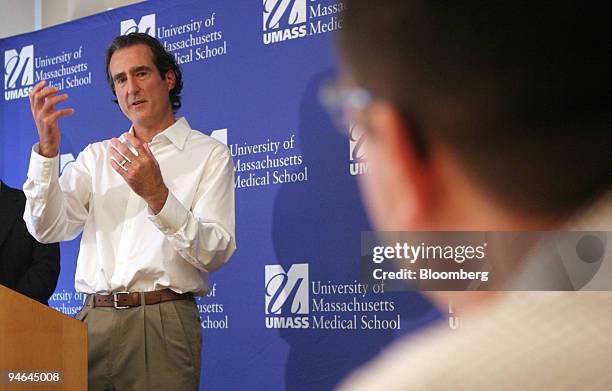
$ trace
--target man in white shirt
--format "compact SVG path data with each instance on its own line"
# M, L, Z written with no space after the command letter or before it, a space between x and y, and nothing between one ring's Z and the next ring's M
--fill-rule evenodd
M75 289L89 295L84 308L76 317L88 323L89 349L89 390L132 389L196 390L199 384L201 331L198 312L192 295L206 294L208 287L207 273L222 267L235 250L235 227L233 165L230 153L225 145L191 128L184 118L176 119L175 114L181 104L182 74L174 58L157 40L145 34L133 33L115 38L106 53L107 76L120 108L133 125L130 130L119 137L88 145L58 179L60 131L57 120L73 113L73 109L55 109L56 104L66 101L67 94L58 95L58 88L46 87L44 81L35 86L29 97L40 141L33 148L27 180L24 185L27 201L24 217L29 231L41 242L71 240L83 231L75 278Z

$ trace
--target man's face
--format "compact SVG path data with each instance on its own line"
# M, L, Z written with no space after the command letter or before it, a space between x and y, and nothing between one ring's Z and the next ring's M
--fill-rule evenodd
M172 108L168 92L174 87L175 79L173 72L169 72L162 78L153 61L153 55L150 48L143 44L139 44L118 50L112 55L109 65L109 69L113 82L118 102L123 113L129 118L136 128L140 127L147 128L153 127L163 122L167 118L172 116Z

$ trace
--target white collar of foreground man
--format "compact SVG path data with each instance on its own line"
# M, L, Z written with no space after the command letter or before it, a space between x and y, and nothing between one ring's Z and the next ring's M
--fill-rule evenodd
M180 150L183 150L188 137L192 129L185 117L180 117L170 126L163 131L154 136L152 140L149 144L154 145L161 141L164 138L168 140L173 144ZM129 128L129 133L134 134L134 129L133 125ZM125 136L123 135L119 138L122 142L126 142Z

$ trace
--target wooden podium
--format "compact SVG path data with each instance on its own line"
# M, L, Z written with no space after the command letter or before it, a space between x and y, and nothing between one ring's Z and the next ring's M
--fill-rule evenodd
M0 378L0 390L14 391L21 390L87 390L87 328L85 324L0 285ZM61 373L61 382L43 382L26 384L23 380L8 382L8 371L29 375L29 373L38 373L34 379L47 379L54 377L48 373Z

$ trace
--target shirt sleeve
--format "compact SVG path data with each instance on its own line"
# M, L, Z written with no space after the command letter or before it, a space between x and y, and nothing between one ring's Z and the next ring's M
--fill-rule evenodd
M148 208L148 217L170 241L181 256L187 261L199 269L210 272L215 270L224 265L236 249L235 232L234 179L234 171L232 158L226 147L221 154L211 159L207 164L199 184L193 205L189 208L185 207L170 191L162 210L156 215Z
M66 240L72 240L80 233L88 216L91 191L91 177L85 165L86 156L89 152L89 147L79 154L75 162L70 163L65 169L63 175L59 179L59 156L48 158L38 154L38 144L34 144L32 150L27 180L22 187L26 196L26 204L23 218L29 232L37 240L42 243L51 243Z

